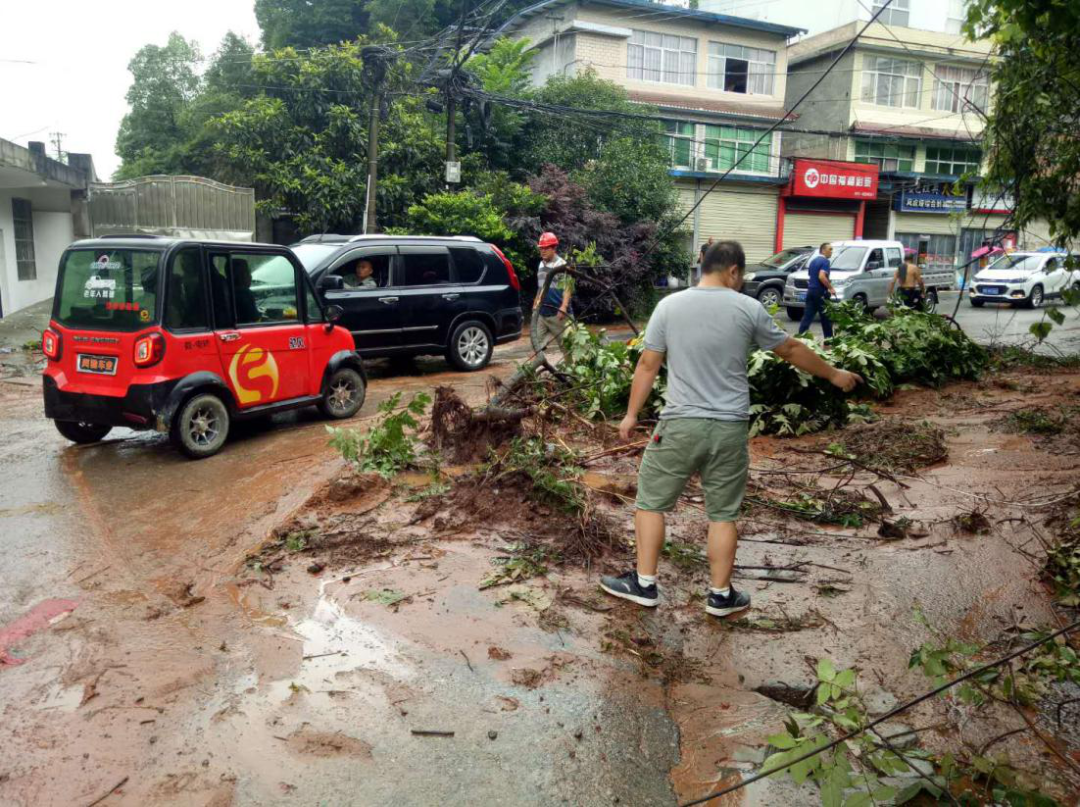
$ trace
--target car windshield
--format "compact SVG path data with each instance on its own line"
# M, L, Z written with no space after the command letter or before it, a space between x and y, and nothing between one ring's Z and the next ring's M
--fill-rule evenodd
M834 271L856 271L860 269L862 265L863 259L867 251L867 247L847 246L843 246L837 248L830 260L830 268Z
M341 248L342 244L312 243L302 243L290 248L300 260L305 270L309 273L321 265L326 258L335 253Z
M1024 273L1028 273L1038 271L1046 259L1047 255L1034 255L1015 254L1011 255L1005 255L1001 257L988 266L986 269L1015 271Z
M762 265L777 268L781 268L795 258L804 252L803 250L788 249L780 252L762 262Z
M60 267L59 290L54 306L53 316L56 321L68 327L128 331L138 330L156 321L156 301L161 251L106 248L95 249L73 249L65 253Z

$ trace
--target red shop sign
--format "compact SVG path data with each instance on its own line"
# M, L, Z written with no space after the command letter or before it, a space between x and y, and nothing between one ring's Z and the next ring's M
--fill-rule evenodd
M799 196L858 199L876 199L878 187L878 166L858 163L812 160L795 158L789 191L790 195Z

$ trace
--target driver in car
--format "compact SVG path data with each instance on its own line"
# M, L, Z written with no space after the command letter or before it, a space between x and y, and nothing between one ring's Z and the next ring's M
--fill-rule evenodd
M254 294L251 290L252 276L248 263L242 259L234 259L233 270L237 319L240 323L258 322L261 317Z
M344 275L344 281L347 288L372 288L377 287L377 283L373 276L374 270L372 262L368 260L358 260L354 266L354 273L348 273Z

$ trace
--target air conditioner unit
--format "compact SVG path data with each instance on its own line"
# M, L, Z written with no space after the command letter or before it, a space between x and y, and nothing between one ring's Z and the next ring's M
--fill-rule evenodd
M709 170L709 162L708 158L695 158L695 170L702 172Z

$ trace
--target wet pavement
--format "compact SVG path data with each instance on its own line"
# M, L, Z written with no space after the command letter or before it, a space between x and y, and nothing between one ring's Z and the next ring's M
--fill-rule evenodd
M100 445L72 447L42 418L37 385L0 381L0 524L0 718L9 736L0 746L0 805L105 804L255 805L270 804L675 804L752 770L767 736L779 730L787 708L752 690L771 681L808 681L813 660L826 655L900 697L918 693L926 682L906 668L911 650L928 637L911 615L917 604L931 622L969 639L990 639L1015 622L1047 624L1046 594L1014 549L1020 527L982 539L955 540L947 520L972 505L971 490L1010 500L1075 479L1075 461L1033 451L1028 438L987 431L993 408L1040 397L965 385L960 391L899 393L883 412L938 421L950 428L951 461L905 489L878 483L899 513L931 525L927 538L884 545L867 534L747 523L739 564L818 563L797 585L741 579L755 599L754 624L732 627L702 615L698 579L663 564L669 607L645 615L624 604L598 609L562 609L556 626L539 624L535 598L594 591L596 571L562 567L514 599L503 589L478 589L492 557L513 535L489 523L417 524L407 509L378 510L379 496L353 513L395 548L312 575L296 562L265 585L242 573L243 561L342 469L314 410L246 427L216 456L198 463L184 460L162 435L116 431ZM453 374L442 360L422 359L405 372L377 362L359 426L391 395L449 383L470 403L485 399L488 375L506 377L529 351L523 342L499 348L489 372ZM727 803L778 805L809 803L808 793L770 780ZM643 674L635 649L650 646L688 667L669 675ZM671 535L692 543L704 532L700 514L681 509ZM754 465L788 462L787 441L757 440ZM1046 400L1073 399L1080 384L1074 377L1043 383ZM411 595L394 608L369 595L386 589ZM830 581L841 582L844 595L825 599L813 592ZM615 654L609 646L625 633L644 643ZM805 542L794 546L774 543L782 532ZM760 619L793 628L777 634ZM929 709L911 719L933 720Z

